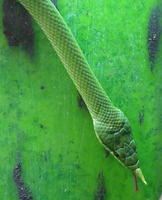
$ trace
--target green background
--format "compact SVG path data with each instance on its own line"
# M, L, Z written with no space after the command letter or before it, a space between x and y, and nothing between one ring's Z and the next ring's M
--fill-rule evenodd
M58 0L58 6L59 10L68 24L82 49L92 69L113 102L118 107L127 115L131 123L137 147L142 170L148 183L148 187L138 180L139 192L135 192L134 188L133 177L130 171L119 164L111 155L107 155L95 136L91 119L86 107L80 107L78 103L78 93L60 61L43 33L33 20L33 24L35 36L35 55L31 60L22 49L17 47L9 47L6 37L3 33L2 13L2 0L0 0L0 118L0 200L18 200L17 189L13 177L13 170L18 162L22 162L22 178L32 194L34 200L143 200L158 200L162 190L162 177L161 173L162 165L162 93L161 79L162 75L162 42L160 42L153 73L150 69L147 45L148 22L151 11L161 1L149 0L71 0Z

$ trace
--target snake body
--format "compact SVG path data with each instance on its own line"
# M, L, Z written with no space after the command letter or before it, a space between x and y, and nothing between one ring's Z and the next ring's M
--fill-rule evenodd
M69 28L57 9L50 0L18 0L29 12L37 22L40 26L51 43L57 54L61 60L68 73L72 80L85 102L88 108L90 114L92 118L95 132L98 139L103 146L112 153L115 158L122 164L128 168L133 171L133 173L140 177L145 184L146 182L139 166L139 161L137 155L136 146L132 134L130 125L128 120L121 110L115 107L95 76L90 67L78 44Z

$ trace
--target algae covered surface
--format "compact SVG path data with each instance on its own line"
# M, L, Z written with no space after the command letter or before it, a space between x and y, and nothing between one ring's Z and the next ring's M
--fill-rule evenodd
M6 20L4 24L4 17L10 21L13 17L12 13L15 5L11 6L9 14L3 3L10 4L10 0L0 0L0 95L0 178L0 199L7 200L25 199L44 200L132 200L158 200L162 192L162 178L161 174L162 164L162 88L161 84L162 70L162 42L161 35L162 19L161 15L162 5L160 1L150 0L137 0L133 1L127 0L116 1L110 0L93 0L79 1L57 0L57 7L74 34L92 69L113 102L118 107L126 114L131 124L139 155L142 170L148 183L147 187L138 180L139 192L135 192L134 187L133 177L130 171L122 166L110 155L105 151L96 138L90 116L85 105L52 47L39 27L22 8L16 8L15 15L15 26L22 28L12 34L15 27ZM23 27L23 21L28 23ZM8 42L10 37L12 43Z

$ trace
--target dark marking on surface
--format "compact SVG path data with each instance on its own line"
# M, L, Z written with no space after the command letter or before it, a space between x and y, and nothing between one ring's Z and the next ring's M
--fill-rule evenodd
M45 89L45 87L46 86L42 85L40 87L41 90Z
M110 154L110 152L108 150L104 149L105 157L107 158Z
M81 169L81 168L79 164L74 164L74 167L77 169Z
M78 102L78 106L81 108L86 108L87 110L87 107L83 99L79 93L78 94L77 100Z
M22 177L22 168L21 163L17 163L16 166L13 171L13 178L15 182L17 188L18 194L20 200L33 200L31 193L28 188L25 184L24 181L23 182L21 175Z
M94 200L105 200L106 198L106 190L105 179L103 173L104 172L100 172L98 175L97 182L97 188L95 193Z
M143 109L139 111L139 124L142 125L144 121L145 113L144 107Z
M4 33L8 41L9 46L18 46L22 47L22 49L26 51L29 56L32 57L34 53L34 31L33 31L31 18L30 16L23 6L15 0L4 0L3 5L3 12L4 14L3 19Z
M40 124L40 128L43 129L44 127L44 125L42 124Z
M156 8L153 8L150 16L148 27L148 51L150 63L150 68L152 72L154 69L154 65L158 49L161 32L160 19L160 9L158 7L154 7Z

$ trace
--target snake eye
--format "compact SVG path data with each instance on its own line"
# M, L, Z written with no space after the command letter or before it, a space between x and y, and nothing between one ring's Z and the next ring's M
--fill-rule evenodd
M115 151L115 155L116 157L120 157L122 159L123 158L124 159L126 155L125 156L125 152L124 148L119 148L119 149Z

